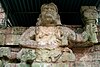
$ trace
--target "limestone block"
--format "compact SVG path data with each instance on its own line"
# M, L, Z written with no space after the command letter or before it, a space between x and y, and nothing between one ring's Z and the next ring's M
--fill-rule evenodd
M30 67L30 64L22 63L21 64L20 62L19 67Z
M7 29L0 29L0 34L4 34L6 30Z
M75 61L75 56L71 49L70 50L67 46L67 48L65 48L64 47L63 52L61 56L58 60L57 62L64 62L71 61Z
M7 35L6 36L6 45L19 45L19 41L20 35L17 35L9 34Z
M11 55L11 51L10 51L9 47L0 47L0 57L7 56L5 57L9 57Z
M6 28L4 33L7 34L11 34L12 32L12 27L8 27Z
M18 35L22 35L20 34L24 33L27 28L25 27L13 27L12 29L12 33Z
M3 63L0 59L0 67L3 67Z
M33 62L31 66L32 67L43 67L43 63L35 63Z
M0 34L0 45L4 45L5 43L5 35L4 34Z
M73 64L73 67L85 67L89 67L84 65L86 64L83 62L75 62L75 64Z
M30 65L25 63L7 63L3 66L6 67L30 67Z
M75 56L72 51L73 50L68 49L70 48L63 49L65 48L57 48L55 49L50 50L46 49L36 49L37 56L36 61L39 62L64 62L71 61L75 61Z
M92 57L93 55L93 60L100 60L100 51L94 51Z
M10 47L11 52L18 52L22 49L20 48L17 47L16 49L16 47L12 48L14 47Z
M92 66L90 67L100 67L100 62L96 60L92 62Z
M94 48L95 51L99 51L100 49L100 45L95 45Z
M69 63L32 63L32 65L30 66L35 67L69 67ZM70 67L71 67L71 66L70 65Z
M20 52L18 52L17 57L19 59L23 62L30 60L32 60L33 61L36 57L35 50L33 49L28 49L22 48Z
M17 57L17 52L11 52L11 56L10 54L9 59L16 59Z
M19 64L13 63L7 63L3 66L6 67L20 67Z

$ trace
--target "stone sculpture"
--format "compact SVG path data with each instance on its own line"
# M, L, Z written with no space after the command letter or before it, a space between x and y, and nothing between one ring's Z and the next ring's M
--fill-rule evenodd
M49 3L51 4L46 4L42 5L41 10L41 14L39 16L37 24L36 22L36 27L31 27L27 30L23 34L20 39L20 45L27 47L34 48L33 50L35 50L36 57L35 61L38 62L62 62L73 61L75 60L75 56L71 49L70 50L67 46L69 45L69 41L74 41L81 42L79 41L83 42L88 41L89 37L90 39L90 41L94 43L98 41L96 40L95 42L96 36L95 32L93 30L93 22L88 23L87 21L86 23L86 27L85 31L81 34L80 35L76 33L72 30L69 28L65 26L60 26L62 25L60 19L60 15L59 17L57 6L53 3ZM91 30L88 30L89 29ZM78 39L79 38L81 39Z
M87 37L86 40L88 40L94 43L98 43L97 35L98 29L97 31L98 19L98 13L95 6L82 6L81 8L81 12L83 15L82 14L83 18L81 19L83 19L85 26L85 34L87 34L86 37Z

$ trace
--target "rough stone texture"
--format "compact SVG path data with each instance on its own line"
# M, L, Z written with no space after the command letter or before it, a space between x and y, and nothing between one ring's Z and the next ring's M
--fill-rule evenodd
M0 45L4 45L5 43L5 35L4 34L0 34Z
M3 67L3 63L1 59L0 62L0 67Z
M22 35L22 33L24 33L27 28L25 27L13 27L12 29L12 33L18 35Z
M9 57L11 55L11 51L10 51L9 47L0 47L0 57L7 56L5 57Z
M20 52L17 54L17 58L21 60L23 62L27 62L25 61L32 60L33 61L36 57L35 50L33 49L28 49L22 48Z
M7 63L3 66L6 67L29 67L31 66L25 63Z
M51 48L52 49L58 47L61 43L60 37L61 35L60 27L50 26L49 27L43 26L39 26L37 27L36 28L36 40L39 46L43 47L41 48L46 48L46 47L50 49Z
M3 61L3 67L99 67L100 65L100 45L97 43L95 43L99 45L95 45L93 44L94 42L92 41L94 40L96 40L96 33L93 28L96 26L96 24L91 24L96 22L93 20L94 21L88 20L95 18L96 21L97 15L98 14L93 14L96 16L91 15L90 17L88 13L92 12L92 8L94 11L95 7L88 7L82 8L82 10L84 13L84 19L86 26L85 32L83 33L84 30L82 28L78 28L74 26L69 26L69 27L61 25L61 22L60 17L58 13L58 10L55 4L51 3L52 4L43 5L41 9L42 12L41 13L38 19L38 21L36 25L42 25L44 26L40 26L30 27L30 28L26 30L26 27L15 27L11 28L3 29L0 30L0 34L1 39L2 39L4 34L5 37L5 40L1 40L0 41L7 45L5 45L5 47L1 47L0 48L0 60L4 60L2 61L0 61L0 64L1 66ZM91 41L93 42L91 47L93 48L90 48L86 46L82 43L79 43L82 45L80 46L78 46L80 44L76 43L79 42L83 41L83 39L86 41ZM68 48L71 44L77 47L79 48L72 47ZM20 48L21 49L13 48L11 48L15 46L13 45L17 45L18 48ZM21 62L15 63L15 61L19 61L17 60L21 60ZM85 11L87 12L84 12L85 9L90 9ZM86 45L88 45L88 42L85 42ZM9 57L7 59L4 57L3 56ZM49 8L49 10L45 8L45 7ZM93 35L89 35L93 33ZM86 35L85 37L84 39L84 35ZM93 38L93 40L92 40L92 36ZM6 47L6 46L10 46L8 47ZM80 47L83 46L85 47L83 48L84 47ZM47 10L48 12L45 11ZM76 60L75 58L76 55ZM14 63L9 63L12 62ZM93 25L94 27L92 27ZM20 36L21 34L21 38ZM72 51L73 49L73 53ZM100 32L99 33L100 35ZM90 37L90 40L89 39Z
M17 52L11 52L10 56L7 58L12 59L16 59L17 57Z
M32 67L70 67L69 63L32 63Z
M6 45L19 45L19 43L20 35L19 35L10 34L6 35Z

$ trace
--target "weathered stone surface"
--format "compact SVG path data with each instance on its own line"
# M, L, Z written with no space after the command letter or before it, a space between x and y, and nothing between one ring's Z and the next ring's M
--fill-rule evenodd
M5 30L4 34L11 34L12 32L12 27L7 27Z
M100 60L100 51L94 51L92 55L93 56L93 60Z
M20 40L20 45L32 48L32 47L36 46L35 47L37 46L37 42L35 40L35 27L31 27L28 29L21 35Z
M56 49L49 50L47 49L38 49L36 50L37 56L36 61L39 62L61 62L74 61L75 60L75 56L72 51L71 49L67 48L58 48Z
M5 57L9 57L11 55L11 51L10 51L9 47L0 47L0 57L7 56Z
M72 66L69 66L69 63L32 63L32 67L70 67Z
M7 63L3 66L6 67L29 67L31 66L25 63Z
M25 61L32 60L33 61L36 57L35 50L33 49L28 49L22 48L20 52L17 54L17 58L21 60L23 62L27 62Z
M39 26L37 27L36 28L36 40L39 46L41 46L43 48L54 48L58 47L61 43L60 37L61 35L60 27L58 26L59 27L51 26L48 27L44 26Z
M100 51L100 45L98 44L99 45L95 45L94 48L95 51Z
M17 47L10 47L11 52L18 52L22 49L21 48Z
M4 34L0 34L0 45L4 45L5 43L5 35Z
M61 35L62 43L61 45L63 46L64 45L68 45L68 41L71 40L75 40L76 38L75 32L69 28L67 27L61 27L62 29L61 28L62 36Z
M20 67L31 67L31 65L29 64L24 63L20 63L19 66Z
M73 67L92 67L89 65L85 66L87 65L83 62L75 62L75 64L73 64Z
M6 45L19 45L19 43L20 35L17 35L9 34L7 35L6 36Z
M11 56L10 54L9 59L16 59L17 57L17 52L11 52Z
M3 63L0 59L0 67L3 67Z
M22 35L20 34L24 33L27 28L25 27L13 27L12 29L12 33L18 35Z

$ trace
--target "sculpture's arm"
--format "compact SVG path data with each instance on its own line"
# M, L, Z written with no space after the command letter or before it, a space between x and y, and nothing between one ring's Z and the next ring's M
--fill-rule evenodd
M21 35L20 40L19 40L21 45L36 45L37 44L35 40L35 27L31 27L28 29Z

